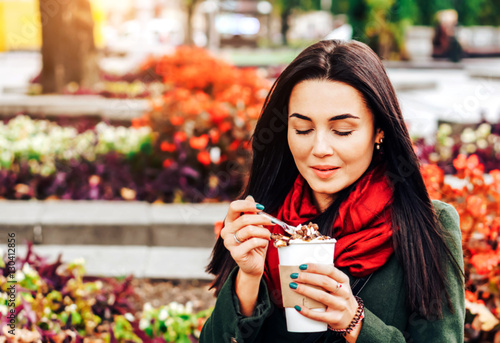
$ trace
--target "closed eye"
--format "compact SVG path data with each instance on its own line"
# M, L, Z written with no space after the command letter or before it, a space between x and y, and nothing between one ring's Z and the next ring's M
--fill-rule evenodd
M334 129L335 134L339 135L340 136L347 136L351 135L353 131L335 131Z
M339 135L340 136L347 136L351 135L353 131L339 131L333 130L335 134ZM313 129L305 130L297 130L296 128L296 134L303 135L309 134L309 133L313 131Z

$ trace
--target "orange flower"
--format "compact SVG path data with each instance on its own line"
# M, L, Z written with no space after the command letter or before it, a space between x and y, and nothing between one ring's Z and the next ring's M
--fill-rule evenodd
M147 125L148 121L147 116L143 116L138 118L133 118L131 121L131 123L132 127L137 128L139 128Z
M182 131L179 131L174 134L174 140L178 141L179 142L184 142L187 138L187 137L186 133Z
M189 143L191 147L191 148L200 150L205 148L207 145L209 141L209 138L207 134L204 134L198 137L194 137L190 138Z
M170 159L165 159L163 162L163 167L165 168L169 168L173 163L174 162Z
M494 184L500 185L500 170L496 169L495 170L491 170L489 173L492 178Z
M217 129L211 129L209 132L209 134L212 144L217 144L219 141L220 135Z
M465 290L465 299L471 302L476 302L477 300L477 295L474 293L468 290Z
M185 101L190 99L191 93L188 89L182 88L175 88L174 92L173 94L177 101Z
M176 147L175 144L166 142L162 142L160 146L160 149L163 151L167 152L171 152L175 151Z
M175 126L179 126L183 124L184 122L184 118L180 116L173 116L170 118L170 122Z
M222 133L224 133L228 131L232 128L232 124L228 122L224 122L219 125L219 131Z
M254 119L258 119L259 115L260 115L260 111L261 111L259 107L255 106L247 108L247 113L249 117L249 118Z
M212 108L208 109L208 113L210 114L211 119L215 124L219 124L220 123L226 118L230 115L230 114L227 108L223 104L219 103L214 103L214 105Z
M198 153L197 158L200 163L206 166L208 166L209 165L211 161L209 152L205 151L202 151Z
M457 170L464 169L466 169L465 168L467 164L467 158L465 154L459 154L455 160L453 160L453 165Z
M216 221L214 224L214 232L217 238L218 238L222 229L224 225L224 222L222 221Z
M483 198L480 197L475 195L472 195L467 198L467 209L473 216L477 218L481 217L485 215L487 211L487 205Z
M477 274L486 274L490 271L495 267L497 267L500 261L500 256L497 252L493 251L485 252L475 254L470 260L476 270Z
M479 160L477 155L473 154L467 160L467 161L466 165L468 169L473 170L479 166L480 165Z
M428 192L430 197L438 200L442 199L442 191L444 184L444 173L437 165L431 164L424 164L421 168L421 173Z

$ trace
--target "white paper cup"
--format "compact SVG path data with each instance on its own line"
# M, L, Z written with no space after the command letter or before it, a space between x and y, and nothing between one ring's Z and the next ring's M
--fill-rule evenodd
M314 263L319 264L327 264L332 265L334 260L334 250L336 239L322 241L321 240L308 242L300 241L291 241L290 245L278 248L279 261L281 266L299 266L302 264ZM327 331L327 325L326 323L310 319L304 316L292 307L285 307L285 313L288 332L320 332ZM324 312L326 308L315 308L313 311ZM285 294L283 287L289 287L288 284L282 285L282 294Z

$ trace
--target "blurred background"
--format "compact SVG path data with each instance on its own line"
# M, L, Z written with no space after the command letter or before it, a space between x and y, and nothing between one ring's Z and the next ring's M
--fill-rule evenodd
M216 300L208 289L212 278L204 270L231 200L235 200L246 181L251 154L248 143L268 91L285 66L305 47L322 39L358 40L367 43L381 58L398 95L431 198L453 204L460 214L466 275L466 342L500 342L500 0L279 0L275 1L173 0L0 0L0 248L3 259L0 263L0 343L17 341L8 331L8 280L17 280L17 337L27 342L80 340L134 342L196 342L201 328ZM15 253L8 240L11 233L15 233Z

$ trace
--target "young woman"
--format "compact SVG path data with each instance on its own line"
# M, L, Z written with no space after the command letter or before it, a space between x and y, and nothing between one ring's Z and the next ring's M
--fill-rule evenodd
M419 169L419 165L394 90L378 57L368 46L355 41L345 42L320 41L305 49L283 72L275 82L266 100L252 139L253 159L248 183L240 200L231 203L207 270L215 275L213 286L218 297L214 311L201 332L200 342L389 342L463 342L464 320L464 294L462 250L458 215L454 208L442 202L430 200ZM317 300L327 307L321 314L303 306L294 307L304 316L327 323L330 330L322 333L292 333L287 331L281 297L277 251L270 241L270 232L283 233L282 229L258 214L265 207L267 212L290 224L317 223L322 233L336 238L334 265L303 264L290 286L296 292Z

